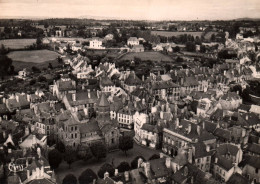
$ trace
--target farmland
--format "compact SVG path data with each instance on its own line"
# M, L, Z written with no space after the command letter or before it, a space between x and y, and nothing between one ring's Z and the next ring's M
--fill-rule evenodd
M52 51L44 50L34 50L32 51L18 51L10 52L7 56L13 60L13 65L14 65L16 70L20 70L24 68L30 68L33 66L40 68L48 67L48 63L51 62L53 66L54 66L59 63L56 60L56 58L60 55L57 53Z
M7 48L14 49L24 49L26 47L31 45L36 42L36 39L8 39L4 40L0 40L0 45L4 44L3 45Z
M162 31L151 31L151 34L154 35L169 37L176 36L185 35L183 34L191 35L195 37L197 36L201 37L201 36L203 32L178 32Z
M122 60L134 60L135 57L139 58L144 61L144 60L159 61L166 61L170 62L173 61L172 58L159 52L143 52L137 53L132 52L128 53L124 55L119 59Z

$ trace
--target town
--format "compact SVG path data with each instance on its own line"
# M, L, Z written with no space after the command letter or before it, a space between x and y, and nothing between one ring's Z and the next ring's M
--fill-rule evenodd
M38 20L20 19L0 19L0 177L0 183L15 184L51 183L70 184L189 184L245 184L260 183L260 20L204 21L144 21L122 20L68 19L55 18Z

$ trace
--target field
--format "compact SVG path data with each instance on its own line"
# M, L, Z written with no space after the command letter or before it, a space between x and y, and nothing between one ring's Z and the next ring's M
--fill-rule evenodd
M33 66L40 68L48 67L49 62L50 63L54 66L59 63L56 60L56 58L60 55L57 53L52 51L44 50L34 50L32 51L18 51L10 52L7 56L13 60L13 64L15 68L16 71L25 68L30 68Z
M186 34L189 35L193 35L194 37L199 36L200 38L203 32L178 32L162 31L151 31L151 34L156 35L168 37L177 36Z
M129 53L128 53L122 56L119 60L134 60L135 57L140 58L142 60L161 61L168 61L170 62L174 60L170 57L159 52L141 52L137 53L131 52Z
M22 49L26 47L31 45L36 42L36 39L8 39L4 40L0 40L0 45L4 44L3 45L7 48L14 49Z

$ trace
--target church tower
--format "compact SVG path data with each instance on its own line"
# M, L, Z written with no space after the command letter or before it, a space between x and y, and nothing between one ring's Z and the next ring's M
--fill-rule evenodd
M110 105L105 94L106 93L102 93L100 100L97 105L96 111L97 115L96 119L97 119L100 129L101 128L106 124L110 123Z

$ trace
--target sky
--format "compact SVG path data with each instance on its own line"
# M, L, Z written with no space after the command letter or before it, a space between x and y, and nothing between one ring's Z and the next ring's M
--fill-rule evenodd
M99 18L131 19L140 20L226 20L240 18L260 18L260 0L0 0L0 18L15 17L28 17L63 18L78 18L91 16Z

